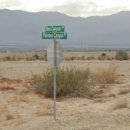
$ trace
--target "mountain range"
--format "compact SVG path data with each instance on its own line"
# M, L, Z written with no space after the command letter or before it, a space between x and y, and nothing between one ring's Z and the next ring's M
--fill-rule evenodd
M59 41L65 48L72 49L77 48L77 49L82 47L83 49L88 48L92 49L93 48L98 48L96 49L104 48L108 49L117 48L130 48L130 11L123 11L116 14L111 15L107 16L93 16L85 18L79 17L75 17L67 16L67 15L56 12L39 12L35 13L16 10L13 11L4 9L0 11L0 49L46 49L48 46L48 44L53 42L53 40L43 40L41 37L41 33L45 31L45 26L52 25L64 25L65 27L65 32L67 32L68 38L67 40L59 40Z

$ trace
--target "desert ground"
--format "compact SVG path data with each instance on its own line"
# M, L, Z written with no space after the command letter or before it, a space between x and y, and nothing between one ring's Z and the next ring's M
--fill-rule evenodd
M82 70L89 68L93 72L94 72L101 68L106 68L112 65L117 66L117 70L120 76L119 81L106 87L100 88L103 92L101 94L92 98L81 98L77 97L69 98L61 97L63 98L58 98L56 103L57 107L57 116L55 121L53 118L53 99L42 96L29 91L27 87L26 87L32 74L40 74L44 73L47 68L51 68L47 61L37 60L28 61L24 59L17 61L0 61L0 130L130 130L130 60L123 61L111 60L83 60L63 61L59 67L68 67L73 66ZM78 55L78 56L87 55L96 57L104 52L91 52L87 53L83 52L78 53L74 52L68 52L63 55L67 57ZM0 54L0 58L11 56L17 56L26 57L31 56L32 52L24 54L26 52L20 53L2 52ZM105 52L107 55L111 56L115 55L115 52ZM41 51L39 55L42 55Z

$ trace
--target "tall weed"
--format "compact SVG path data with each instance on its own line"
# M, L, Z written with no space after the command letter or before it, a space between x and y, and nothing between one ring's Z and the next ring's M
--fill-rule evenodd
M101 85L112 84L116 83L117 79L119 78L119 74L117 70L118 67L115 65L111 64L108 68L99 68L95 74L94 73L96 83L100 84Z

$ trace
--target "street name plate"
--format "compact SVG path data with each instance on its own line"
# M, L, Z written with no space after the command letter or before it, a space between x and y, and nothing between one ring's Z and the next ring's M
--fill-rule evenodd
M43 32L42 35L42 39L67 39L67 33L62 32L64 33L49 33Z
M65 29L64 25L60 25L62 26L45 26L45 32L64 32Z

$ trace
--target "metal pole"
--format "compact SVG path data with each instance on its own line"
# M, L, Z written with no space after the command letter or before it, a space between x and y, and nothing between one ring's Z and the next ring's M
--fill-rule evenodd
M54 79L54 88L53 92L55 93L53 93L54 99L54 113L53 111L54 116L54 120L56 120L56 68L57 64L56 53L56 45L57 43L55 39L54 40L54 65L53 69Z

